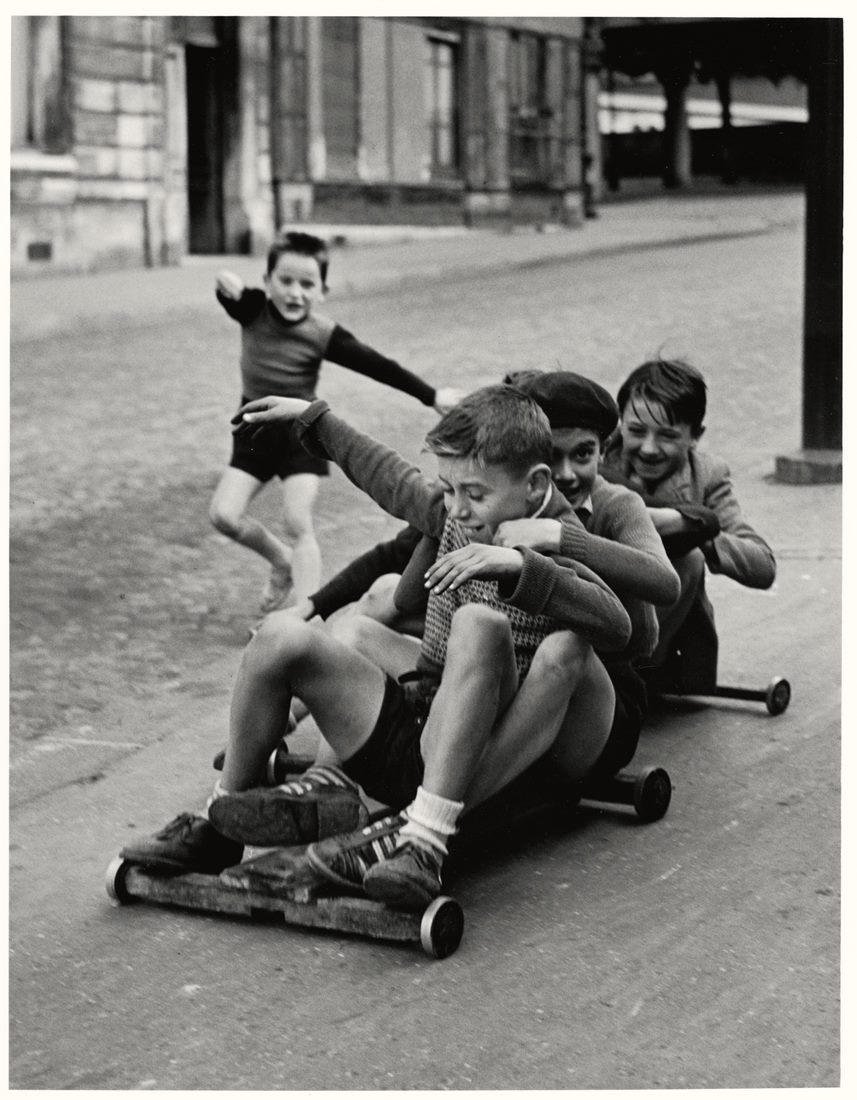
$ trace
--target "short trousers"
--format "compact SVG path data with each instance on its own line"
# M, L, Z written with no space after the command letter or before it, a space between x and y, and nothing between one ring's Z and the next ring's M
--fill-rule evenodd
M614 687L615 697L614 718L607 741L590 775L594 779L604 779L612 776L631 761L636 751L642 726L648 712L647 690L644 681L628 661L606 661L604 665Z
M264 484L276 476L283 480L295 474L310 473L319 476L328 476L330 464L325 460L310 455L298 440L296 427L293 422L286 426L271 428L261 432L253 439L247 431L233 435L233 449L229 466L244 471Z
M388 675L386 679L383 702L375 727L369 738L359 750L341 765L350 778L360 785L368 796L396 810L402 809L412 802L423 777L424 765L420 749L420 739L428 711L410 684L406 687Z

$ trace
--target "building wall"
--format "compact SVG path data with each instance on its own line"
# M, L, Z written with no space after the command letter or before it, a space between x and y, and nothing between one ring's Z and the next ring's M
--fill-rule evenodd
M14 17L11 270L17 274L179 262L189 251L261 252L278 224L319 221L447 223L513 217L575 221L580 189L580 39L582 19L563 18L98 16ZM510 98L510 66L520 62L524 49L541 53L538 110L524 109ZM537 132L526 131L529 116L550 118ZM217 145L202 168L190 154ZM213 127L211 144L198 132L202 123ZM510 171L510 151L518 150L517 170Z

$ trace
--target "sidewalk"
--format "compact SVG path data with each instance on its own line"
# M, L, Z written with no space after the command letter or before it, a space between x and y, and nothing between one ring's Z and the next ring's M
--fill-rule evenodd
M764 234L782 226L802 223L805 208L802 191L722 196L667 196L603 205L599 217L574 228L548 227L543 233L533 229L505 231L397 226L306 226L333 240L339 236L345 243L333 247L330 282L331 309L337 300L445 279L470 278L481 271L544 265L569 259L711 239ZM11 341L13 345L66 334L109 330L120 322L134 327L161 324L168 315L211 309L215 273L226 265L252 285L260 282L265 261L259 256L193 256L177 267L143 268L88 274L47 276L16 280L11 285Z

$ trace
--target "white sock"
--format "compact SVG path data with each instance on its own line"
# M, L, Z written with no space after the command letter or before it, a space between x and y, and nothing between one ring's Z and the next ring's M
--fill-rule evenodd
M399 834L398 842L399 846L409 840L431 847L445 855L447 854L447 838L455 833L457 820L464 807L464 803L450 800L430 792L420 785L414 800L405 811L407 819Z
M216 799L230 793L222 785L221 779L219 777L216 782L211 795L210 795L200 816L204 817L207 821L209 808Z

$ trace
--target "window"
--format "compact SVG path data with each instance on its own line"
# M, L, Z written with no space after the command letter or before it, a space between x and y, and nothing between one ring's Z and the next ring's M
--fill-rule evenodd
M50 153L66 152L68 131L63 66L62 18L58 16L13 16L11 22L12 67L11 94L12 149L34 149Z
M431 171L434 178L455 176L459 165L457 57L457 45L450 41L428 38L426 45L426 114L428 129Z
M509 68L510 152L510 169L513 180L520 183L535 183L545 181L548 170L550 130L552 117L547 94L547 44L544 38L531 34L515 33L511 35Z
M321 18L322 41L322 78L323 122L327 161L327 176L332 179L352 179L356 176L359 139L358 107L359 103L359 86L358 19L351 17L325 16Z

